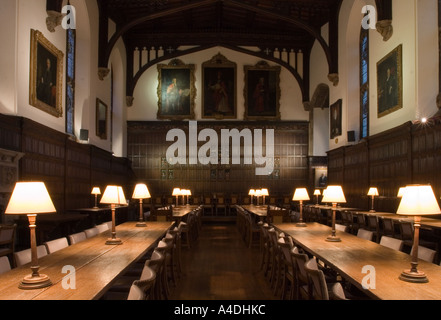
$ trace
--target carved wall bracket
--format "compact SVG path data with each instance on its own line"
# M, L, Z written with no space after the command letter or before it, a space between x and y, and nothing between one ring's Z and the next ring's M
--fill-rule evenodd
M377 31L382 35L383 39L383 41L387 41L392 37L393 33L393 31L392 20L382 20L377 22L376 27Z

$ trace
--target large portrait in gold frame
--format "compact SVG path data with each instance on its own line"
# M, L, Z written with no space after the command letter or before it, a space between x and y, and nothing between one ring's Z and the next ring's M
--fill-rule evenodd
M162 64L158 64L158 108L157 119L164 119L178 120L189 119L195 119L195 114L194 113L196 92L195 81L195 66L192 64L187 65L178 59L173 59L168 65Z
M402 44L397 47L377 63L378 107L378 119L400 109L403 107L402 74Z
M236 96L237 87L236 80L237 68L236 63L230 61L220 53L219 53L210 60L202 63L202 82L203 86L202 99L202 118L227 119L237 119Z
M63 52L59 50L48 40L44 36L40 31L35 30L31 30L30 63L30 105L31 105L58 118L63 116L62 100L63 78Z
M245 87L244 91L245 105L245 120L280 120L280 99L281 95L280 84L280 78L281 66L269 66L266 61L260 61L254 66L244 66L245 78Z

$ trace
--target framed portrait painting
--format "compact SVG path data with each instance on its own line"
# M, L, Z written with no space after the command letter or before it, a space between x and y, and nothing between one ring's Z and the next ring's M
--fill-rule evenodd
M341 99L336 102L330 106L330 138L333 139L337 137L342 135L342 101Z
M378 107L378 119L400 109L403 107L402 98L403 93L402 90L402 45L401 44L377 63L377 81L378 89L377 87Z
M194 113L196 92L195 83L195 66L191 64L187 65L178 59L173 59L168 65L162 64L158 64L158 110L157 119L164 119L178 120L189 119L194 119L195 115Z
M63 77L63 52L59 50L48 40L44 36L40 31L35 30L31 30L30 59L30 87L29 104L58 118L63 116L62 101Z
M202 64L202 81L203 85L202 102L202 118L227 119L236 119L237 115L236 102L236 95L237 87L236 80L237 68L236 63L230 61L225 57L219 53L210 60Z
M328 185L327 179L328 173L328 172L327 168L316 168L315 171L315 188L325 189Z
M244 91L245 105L245 120L280 120L280 98L281 94L280 87L280 74L281 70L280 66L271 67L265 61L261 61L254 66L244 66L245 78L245 87Z
M96 134L100 139L105 140L107 139L108 117L108 107L104 102L97 98L96 101Z

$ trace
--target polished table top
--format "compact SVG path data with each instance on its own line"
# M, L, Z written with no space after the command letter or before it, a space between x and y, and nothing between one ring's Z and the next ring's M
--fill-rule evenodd
M247 205L242 205L241 207L246 210L256 215L257 216L266 217L268 212L268 208L267 206Z
M193 211L200 207L196 205L186 205L184 206L173 207L173 217L175 218L179 218L183 217Z
M391 220L400 220L413 222L415 218L411 217L413 216L399 215L395 213L385 212L379 212L363 211L351 210L349 211L360 213L367 215L374 215L380 217L393 219ZM438 229L441 229L441 220L439 219L434 218L430 218L430 216L423 216L421 217L421 221L420 223L422 227L426 227Z
M105 245L106 240L111 236L109 231L103 233L39 259L40 274L47 274L54 285L46 288L33 290L22 290L18 288L19 282L26 276L31 273L30 264L14 269L0 276L0 300L88 300L99 299L111 285L113 281L129 267L151 249L172 225L172 222L149 222L146 228L135 227L136 222L127 222L116 227L116 236L122 240L122 245ZM71 266L75 268L75 290L63 288L63 279L67 274L61 273L64 266Z
M375 267L375 288L365 291L371 298L385 300L441 300L441 266L419 260L418 270L425 272L429 280L429 283L411 283L400 280L399 277L403 270L410 269L411 255L382 246L374 242L362 239L348 233L337 232L337 236L341 238L342 242L329 242L325 240L331 233L330 227L317 223L308 223L306 228L298 228L294 223L273 224L279 230L292 237L297 245L317 257L339 273L343 277L362 290L363 279L369 274L363 272L363 267L370 266Z

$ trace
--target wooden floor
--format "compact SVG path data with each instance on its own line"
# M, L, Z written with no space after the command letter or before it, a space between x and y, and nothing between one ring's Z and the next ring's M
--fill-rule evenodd
M270 289L260 269L259 247L248 248L242 240L234 223L220 223L214 224L204 223L198 239L194 246L190 249L184 248L182 254L182 277L179 281L177 287L172 290L171 300L274 300L275 298Z

